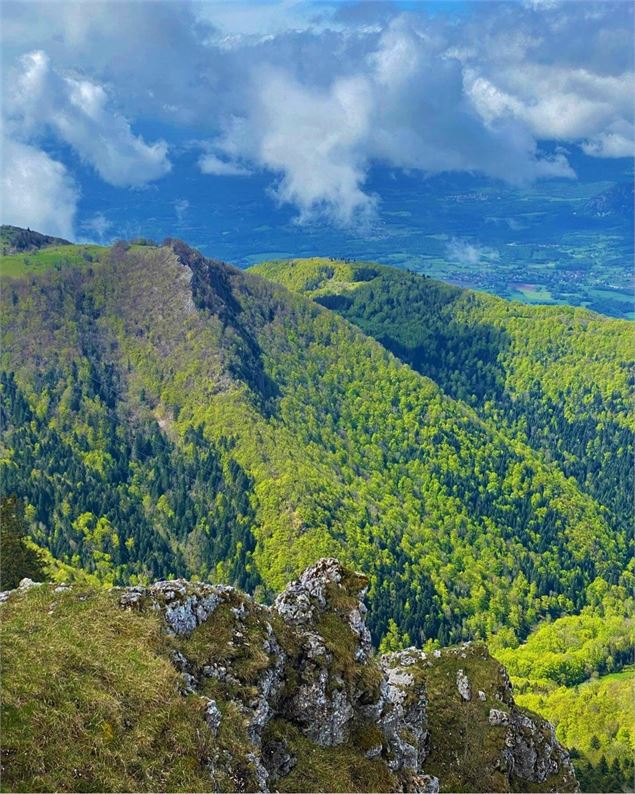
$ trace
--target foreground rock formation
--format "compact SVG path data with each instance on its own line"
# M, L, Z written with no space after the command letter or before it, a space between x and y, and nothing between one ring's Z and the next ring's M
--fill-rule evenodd
M556 741L552 727L539 717L516 708L507 674L480 643L426 653L414 648L375 657L365 622L365 578L342 567L335 559L321 559L281 593L271 607L262 606L234 588L176 580L113 591L118 607L138 614L160 616L167 637L165 650L178 673L182 697L200 702L198 731L206 733L208 754L202 761L209 774L209 790L262 791L577 791L576 777L566 750ZM29 582L5 598L9 603L29 589ZM69 595L57 588L58 597Z

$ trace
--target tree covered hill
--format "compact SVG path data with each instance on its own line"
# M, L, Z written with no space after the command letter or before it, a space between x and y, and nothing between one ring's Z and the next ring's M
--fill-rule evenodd
M72 266L3 279L1 489L24 500L31 537L61 562L81 566L105 582L126 583L172 575L227 581L264 593L277 590L316 558L330 554L352 562L370 577L370 627L377 640L393 629L398 642L450 641L488 635L504 628L520 639L543 617L570 613L586 606L590 586L598 579L618 583L629 555L626 533L594 495L529 446L522 433L478 416L479 398L470 399L475 376L451 396L331 310L262 278L206 259L180 242L160 246L119 244L90 261L80 257ZM553 371L542 387L554 396L562 377ZM615 427L627 422L616 408ZM529 378L521 367L515 384Z
M51 237L29 229L8 225L2 225L0 228L0 244L2 255L13 254L20 252L36 250L51 246L70 245L69 241L62 238Z
M447 394L472 406L482 417L537 450L545 460L554 461L566 475L575 478L581 489L610 510L612 523L628 529L633 522L633 403L635 326L627 321L611 319L580 308L529 306L455 287L416 274L379 265L355 264L323 259L266 262L253 270L307 296L338 312L419 372L432 378Z

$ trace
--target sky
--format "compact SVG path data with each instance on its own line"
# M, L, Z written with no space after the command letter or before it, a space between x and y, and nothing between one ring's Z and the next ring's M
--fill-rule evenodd
M2 2L2 221L69 238L103 240L120 230L103 197L113 196L112 206L134 206L138 226L158 194L169 196L175 222L183 221L194 205L216 200L235 183L258 203L283 212L290 229L317 225L344 232L372 227L387 205L376 170L425 179L441 174L473 174L511 186L528 186L544 180L577 180L580 157L607 164L635 154L633 36L633 3L538 0L523 2L264 2L233 0L222 2L7 2Z

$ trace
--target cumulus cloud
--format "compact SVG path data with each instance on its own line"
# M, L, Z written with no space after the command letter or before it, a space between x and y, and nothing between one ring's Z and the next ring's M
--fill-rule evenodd
M127 120L109 108L109 97L103 86L89 80L63 75L53 69L49 57L42 51L35 51L21 56L7 100L7 108L12 126L25 136L35 137L47 128L76 151L82 160L94 167L104 181L116 186L137 186L165 175L171 167L167 157L167 145L163 140L148 145L141 136L134 135Z
M254 113L256 139L249 153L262 165L282 175L273 192L279 201L299 206L301 222L325 215L340 223L347 224L368 218L374 208L374 199L362 190L365 174L365 153L371 119L373 98L368 81L359 75L335 80L327 91L309 89L281 70L272 70L260 75L262 83Z
M1 216L3 223L33 228L43 233L72 239L75 213L80 192L63 164L55 160L38 148L5 138L2 142L1 152L2 172L1 176L2 192Z
M595 75L583 69L572 70L531 64L521 72L499 73L496 82L479 74L476 69L466 71L466 91L482 119L489 125L501 119L512 118L523 123L535 138L546 140L584 141L589 138L604 137L614 124L621 124L623 129L620 135L623 143L630 141L630 146L623 145L621 154L606 156L628 156L635 153L635 142L632 125L626 121L631 111L633 84L633 74L626 73L615 76Z
M369 219L381 201L366 188L369 169L377 163L427 174L443 171L469 171L519 183L541 178L576 176L564 151L540 145L544 139L576 146L595 158L634 155L633 96L632 3L547 1L475 3L468 14L443 12L430 17L421 6L385 3L333 4L288 1L275 7L255 2L187 3L91 2L89 15L83 3L12 3L6 0L3 51L10 64L20 57L17 76L4 85L21 138L30 143L48 129L114 185L132 185L158 178L170 168L165 142L146 143L126 119L141 116L179 131L179 140L204 139L198 167L211 178L265 171L272 174L271 192L277 201L297 207L299 220L322 218L344 225Z
M581 143L581 147L588 156L611 158L632 157L635 144L635 125L618 119L603 132L597 133Z

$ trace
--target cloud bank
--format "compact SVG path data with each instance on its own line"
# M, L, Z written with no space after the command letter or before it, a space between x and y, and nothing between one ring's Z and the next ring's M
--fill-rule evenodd
M271 5L245 2L225 3L5 3L3 54L5 61L5 130L27 163L34 150L53 163L44 146L51 139L67 147L105 181L116 186L138 186L159 178L171 169L170 136L200 148L199 169L210 177L246 177L255 171L271 173L270 193L278 202L296 207L299 222L324 221L345 226L371 220L381 200L367 189L367 175L375 163L427 174L449 171L475 172L520 184L541 178L576 176L559 142L600 158L633 156L635 135L632 102L634 86L631 3L547 2L473 4L468 15L451 11L429 15L423 2L403 8L389 3L330 4L299 2ZM51 184L72 203L67 161ZM138 128L161 130L161 135L140 135Z

